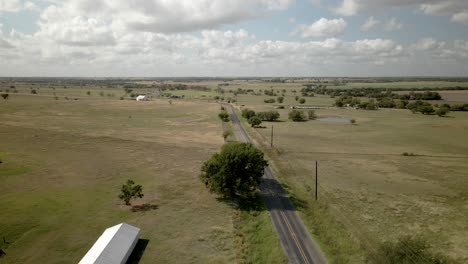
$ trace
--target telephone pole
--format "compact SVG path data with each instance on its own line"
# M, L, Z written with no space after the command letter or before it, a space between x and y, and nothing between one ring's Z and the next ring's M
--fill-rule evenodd
M271 131L271 143L270 144L272 148L273 146L273 126L272 124Z
M318 162L316 159L316 166L315 181L315 200L318 200Z

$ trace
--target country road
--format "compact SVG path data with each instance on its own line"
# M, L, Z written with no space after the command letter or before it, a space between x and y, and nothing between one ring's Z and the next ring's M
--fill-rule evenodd
M327 263L318 246L312 239L300 218L297 214L294 207L288 198L285 191L273 175L269 167L266 167L264 176L259 187L264 202L269 212L275 229L279 237L284 252L288 259L289 263L299 263L318 264ZM238 141L253 143L249 136L244 129L235 111L231 105L224 104L228 109L233 125L233 131Z

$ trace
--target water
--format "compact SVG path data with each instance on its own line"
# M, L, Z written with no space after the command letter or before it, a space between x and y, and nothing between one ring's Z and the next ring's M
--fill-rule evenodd
M316 120L328 122L347 123L350 123L351 121L351 119L349 118L333 117L320 117L322 118L319 118Z

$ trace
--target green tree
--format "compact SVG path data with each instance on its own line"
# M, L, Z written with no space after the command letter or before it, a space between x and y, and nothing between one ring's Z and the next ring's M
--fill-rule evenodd
M218 115L220 119L224 122L229 122L229 114L225 111L221 111Z
M253 193L259 183L264 172L264 167L267 166L267 162L264 158L264 154L249 143L231 142L223 145L220 153L216 153L202 165L200 177L202 181L211 191L227 197L234 197L237 195L246 196Z
M275 111L271 110L273 111L262 112L258 112L256 116L257 116L263 121L274 121L278 120L280 116L279 112Z
M247 109L243 109L241 113L242 113L242 117L246 118L247 120L256 115L255 111L254 111L250 109L246 108Z
M232 130L228 129L223 132L223 137L225 141L228 137L229 137L233 135L233 134Z
M298 101L299 100L299 96L295 96L295 101Z
M9 94L8 93L5 93L1 94L1 95L4 100L7 100L9 96Z
M306 118L303 111L295 110L296 109L289 111L289 119L290 119L295 122L305 121L306 119Z
M277 97L277 102L279 103L283 103L284 99L284 97Z
M262 122L262 120L257 116L252 116L252 117L248 119L248 123L251 124L252 128L253 127L259 126Z
M441 108L437 109L436 114L441 117L446 115L446 114L450 112L449 108L445 107L439 107Z
M121 190L121 192L118 197L125 202L125 205L131 205L130 201L132 200L130 199L141 198L144 196L142 192L142 186L140 185L135 185L135 181L128 179L130 180L127 180L126 184L122 185Z
M314 110L309 110L308 113L308 119L311 120L315 120L317 117L317 115L316 115Z
M307 101L303 98L301 98L299 101L300 104L303 104Z

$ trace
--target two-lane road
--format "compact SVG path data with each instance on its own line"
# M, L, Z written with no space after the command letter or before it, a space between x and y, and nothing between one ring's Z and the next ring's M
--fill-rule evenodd
M266 167L264 176L259 187L264 202L270 213L272 221L280 240L283 249L290 263L298 263L319 264L326 263L326 261L317 245L312 239L288 198L283 188L274 177L269 167ZM235 111L231 105L225 105L229 111L233 126L234 133L238 141L253 143L249 136L242 126Z

